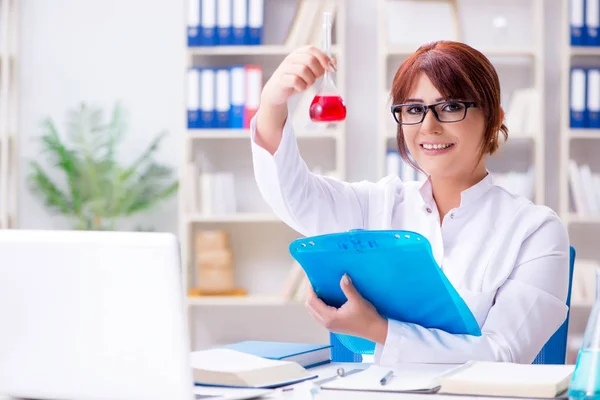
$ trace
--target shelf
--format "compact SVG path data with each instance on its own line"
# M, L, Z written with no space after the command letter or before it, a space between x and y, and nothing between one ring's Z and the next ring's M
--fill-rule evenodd
M208 140L231 139L250 139L250 129L191 129L187 131L187 136L189 140ZM336 139L340 137L340 132L335 129L326 129L322 130L296 132L296 138L300 139L305 138L319 138Z
M574 308L576 308L584 310L590 309L593 305L593 303L582 303L574 302L576 303L571 303L570 307L573 309Z
M571 129L568 134L569 139L600 139L600 129Z
M279 296L257 295L251 295L247 296L188 296L188 304L195 307L208 306L240 306L244 307L251 306L301 306L304 304L299 301L285 299Z
M477 49L489 57L535 57L535 52L533 49L525 48L509 48L491 47ZM387 47L386 55L391 56L408 56L412 54L417 50L418 46L414 45L401 45L392 45Z
M570 224L582 224L589 225L600 224L600 215L582 215L573 213L569 213L567 217L567 222Z
M577 47L578 46L574 46L570 47L570 54L573 56L600 56L600 47L587 47L583 46Z
M282 222L274 213L237 213L239 214L223 215L211 215L193 214L188 216L188 221L191 223L233 223L242 222L246 223L259 222Z
M295 47L283 45L256 45L254 46L217 46L195 47L188 47L188 54L192 56L225 55L287 55L296 49ZM339 48L337 45L333 45L331 49L332 53L339 54Z

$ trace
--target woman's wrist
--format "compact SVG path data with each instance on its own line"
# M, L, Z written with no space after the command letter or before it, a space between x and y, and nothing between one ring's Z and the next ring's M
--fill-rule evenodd
M278 148L282 137L282 132L285 122L288 117L287 104L277 105L270 105L266 103L261 103L256 119L256 129L255 140L257 144L267 150L273 155Z
M387 338L388 324L388 320L380 315L379 317L374 323L370 324L370 331L367 338L368 339L374 342L382 345L385 344Z

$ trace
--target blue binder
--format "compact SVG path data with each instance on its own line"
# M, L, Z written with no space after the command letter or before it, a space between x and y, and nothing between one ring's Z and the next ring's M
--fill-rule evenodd
M341 307L347 300L340 287L341 278L346 272L351 278L353 283L361 295L372 304L382 316L390 319L417 324L427 328L435 328L455 334L481 335L481 330L473 314L437 264L432 254L431 245L425 237L415 232L400 230L357 230L349 232L330 234L304 238L293 241L289 247L290 253L303 268L317 296L330 306ZM361 354L373 354L375 344L365 339L347 335L337 334L341 342L351 351Z
M588 128L588 113L586 101L587 97L587 69L582 67L571 67L570 76L570 128Z
M586 9L586 0L568 0L570 11L569 15L570 23L570 42L571 46L583 46L587 44L587 27L585 23Z
M217 45L228 45L232 44L233 40L232 36L233 34L232 21L232 0L217 0Z

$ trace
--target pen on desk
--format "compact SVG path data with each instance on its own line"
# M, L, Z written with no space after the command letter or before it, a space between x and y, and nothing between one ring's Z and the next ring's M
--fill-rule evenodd
M393 376L393 372L391 369L380 381L380 385L386 385L391 377Z

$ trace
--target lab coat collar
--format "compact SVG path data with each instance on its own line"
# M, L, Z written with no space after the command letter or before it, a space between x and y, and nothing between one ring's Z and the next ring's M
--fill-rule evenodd
M487 174L482 180L469 188L461 192L461 199L460 208L474 203L490 190L494 185L492 174L486 169ZM421 184L419 191L424 202L429 205L434 202L432 191L431 177L430 176Z

